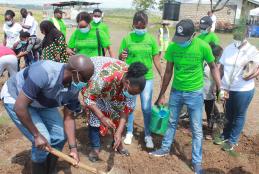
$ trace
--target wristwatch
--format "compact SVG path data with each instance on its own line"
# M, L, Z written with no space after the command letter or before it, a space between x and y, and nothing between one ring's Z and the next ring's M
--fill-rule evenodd
M69 149L76 148L77 148L77 144L71 144L73 145L69 144Z

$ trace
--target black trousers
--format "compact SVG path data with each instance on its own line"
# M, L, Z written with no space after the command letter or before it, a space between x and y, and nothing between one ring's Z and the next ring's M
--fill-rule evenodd
M213 100L204 100L205 107L205 111L207 116L207 121L209 130L211 130L212 132L213 127L212 116L214 113L214 118L215 118L219 115L219 111L215 103L215 102L214 98Z

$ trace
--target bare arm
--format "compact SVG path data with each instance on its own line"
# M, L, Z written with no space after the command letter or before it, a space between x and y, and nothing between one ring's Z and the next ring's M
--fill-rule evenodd
M153 56L153 58L154 64L161 78L161 81L163 77L162 76L162 70L160 60L160 56L158 55L157 55Z
M216 83L216 84L218 91L221 87L221 82L220 73L218 68L214 62L208 64L210 68L211 73L213 78Z
M50 149L51 149L50 145L49 145L47 140L41 135L37 128L34 124L28 111L28 108L32 101L32 100L27 97L24 93L25 92L21 91L18 96L14 106L14 110L17 116L21 122L29 131L33 136L34 138L36 148L37 147L43 150L47 147Z
M110 57L115 58L115 56L110 46L107 47Z
M127 116L124 112L120 112L120 120L119 125L114 135L114 138L115 142L113 148L116 149L118 148L121 143L121 139L123 131L125 127L127 120Z
M159 105L160 103L161 105L161 100L165 93L172 77L174 64L171 62L167 62L165 73L163 79L163 81L159 96L155 104Z
M77 150L76 139L75 134L76 126L75 121L73 117L73 112L71 111L66 107L65 106L63 111L64 115L64 126L65 132L67 136L68 140L68 144L72 147L70 155L78 162L79 162L79 156Z

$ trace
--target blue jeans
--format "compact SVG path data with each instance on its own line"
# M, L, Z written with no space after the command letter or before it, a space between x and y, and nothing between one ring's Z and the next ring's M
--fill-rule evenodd
M170 96L169 105L170 113L170 117L168 125L168 128L165 134L162 142L162 146L161 148L166 151L170 151L171 145L173 142L178 123L179 115L184 104L185 106L186 104L190 117L190 124L192 132L192 163L195 164L201 164L202 160L202 138L203 140L202 124L203 102L204 104L203 97L203 91L201 90L196 91L192 92L186 92L180 91L173 89L171 92Z
M63 120L57 108L51 108L41 109L37 108L29 107L29 112L32 120L34 124L42 135L45 137L51 146L59 150L62 150L64 145L66 141L66 137L64 131ZM34 143L34 139L33 135L29 132L27 128L25 128L23 124L22 124L14 111L14 104L6 104L5 102L4 106L8 114L18 128L23 134L25 137L29 139L32 143L31 155L31 159L33 162L40 163L45 161L47 157L48 153L49 152L43 151L35 147Z
M229 98L226 102L226 117L227 121L224 127L222 136L224 139L228 139L231 144L237 144L238 141L241 133L243 129L245 122L247 110L250 103L254 95L254 89L250 91L239 92L235 91L230 91L229 94Z
M99 127L95 127L89 126L89 137L91 145L92 148L95 149L100 149L100 143L101 145L100 140L100 135L99 131L100 129Z
M144 118L144 126L145 136L150 136L151 132L150 133L149 127L151 116L152 103L153 85L153 80L147 80L146 83L146 85L144 89L141 93L140 95L141 101L141 106ZM129 114L128 118L127 129L127 133L133 133L133 127L134 117L133 112ZM135 96L134 99L135 107L136 105L136 100L137 96Z

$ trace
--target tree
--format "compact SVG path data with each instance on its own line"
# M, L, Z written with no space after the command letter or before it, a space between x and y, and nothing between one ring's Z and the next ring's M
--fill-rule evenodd
M134 5L137 10L141 10L154 9L156 4L156 0L133 0L133 7Z
M211 11L214 12L220 11L224 9L224 8L227 4L229 1L230 0L217 0L216 4L214 6L213 4L213 0L210 0Z

